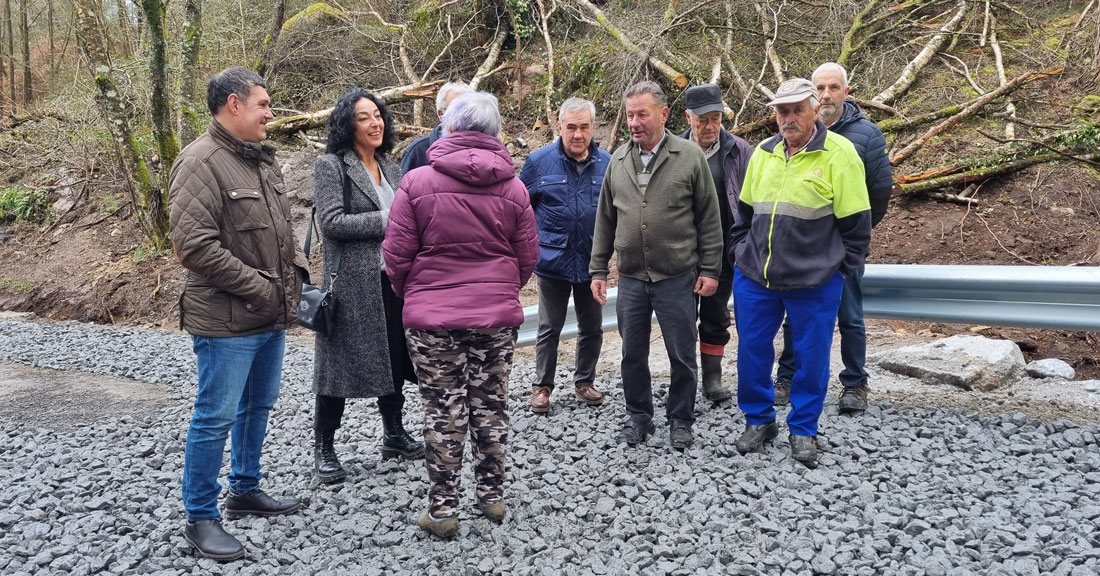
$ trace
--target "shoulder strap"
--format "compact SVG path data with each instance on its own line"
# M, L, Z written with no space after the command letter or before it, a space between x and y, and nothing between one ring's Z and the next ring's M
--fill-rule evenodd
M341 167L342 193L343 203L343 207L345 214L350 212L350 180L347 174L346 166L338 156ZM316 217L316 207L314 206L312 210L305 237L305 242L303 248L304 254L307 260L309 259L312 236ZM333 265L330 272L334 282L339 271L342 258L342 244L338 242L335 243Z

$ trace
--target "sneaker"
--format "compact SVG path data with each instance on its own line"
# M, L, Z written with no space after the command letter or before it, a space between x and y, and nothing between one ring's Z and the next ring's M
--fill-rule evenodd
M858 386L845 386L839 400L838 412L844 414L865 411L869 406L867 401L869 389L865 382Z
M448 538L452 537L457 533L459 526L459 521L457 515L454 515L440 518L436 518L431 515L427 507L420 513L417 523L418 527L430 533L442 538Z
M789 404L790 400L790 391L791 381L786 379L776 379L774 383L774 406L785 406Z

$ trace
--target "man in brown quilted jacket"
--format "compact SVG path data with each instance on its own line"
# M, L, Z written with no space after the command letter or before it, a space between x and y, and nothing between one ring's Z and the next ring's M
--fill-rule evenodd
M206 133L186 147L173 164L170 180L170 232L175 252L188 274L180 303L180 326L191 334L197 359L198 388L186 443L182 488L187 517L184 536L200 555L225 562L245 556L244 547L222 528L217 502L221 487L218 481L227 434L232 430L230 492L224 504L228 519L248 515L272 516L294 512L303 505L295 499L274 499L260 490L260 458L269 413L279 394L286 328L295 321L302 281L308 277L306 261L293 237L290 208L274 148L263 145L267 124L273 117L264 81L254 71L233 67L215 74L207 83L207 104L214 117Z

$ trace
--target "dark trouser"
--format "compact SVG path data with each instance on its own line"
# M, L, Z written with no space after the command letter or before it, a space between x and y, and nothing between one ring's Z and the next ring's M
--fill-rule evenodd
M387 341L394 393L378 396L378 405L380 413L384 416L402 412L405 401L403 390L404 381L416 382L415 372L408 351L402 317L403 302L394 293L387 275L383 272L381 276L381 288L384 311L386 320ZM334 430L340 427L346 404L346 398L318 394L316 398L314 428L318 430Z
M554 387L560 333L565 321L570 293L573 297L578 329L575 358L574 383L577 387L594 383L596 367L602 345L602 306L592 297L590 284L570 282L537 276L539 301L539 326L535 349L536 355L536 386Z
M841 357L844 367L838 377L842 385L848 387L857 387L866 383L868 375L865 369L867 340L864 319L861 283L865 268L861 266L846 277L844 282L837 323L840 335L840 347ZM779 358L776 373L776 379L791 381L795 370L794 353L789 324L786 319L783 324L783 349Z
M795 359L797 368L791 383L790 396L791 408L787 416L788 429L794 435L817 436L818 422L825 400L829 376L830 351L843 282L839 273L821 286L798 290L776 290L767 288L736 271L735 280L735 310L738 335L738 405L744 413L747 425L762 425L775 421L774 392L771 370L774 360L774 340L785 314L790 318L795 345Z
M654 415L649 357L652 316L656 314L670 362L671 380L666 409L666 416L670 427L680 424L690 427L694 421L694 407L697 384L696 353L696 298L693 291L697 276L693 271L658 282L647 282L622 276L619 281L616 312L622 344L621 372L628 418L637 425L648 426Z
M699 318L698 324L700 348L705 354L722 355L724 346L729 342L731 336L729 329L731 322L729 306L732 293L733 281L733 267L726 264L721 272L716 292L710 296L699 298L698 314Z
M464 447L469 432L478 501L491 504L503 499L507 473L507 444L509 435L508 386L517 328L491 328L486 329L423 330L410 328L408 335L410 351L415 361L424 410L425 461L430 483L428 494L430 515L438 518L457 515Z

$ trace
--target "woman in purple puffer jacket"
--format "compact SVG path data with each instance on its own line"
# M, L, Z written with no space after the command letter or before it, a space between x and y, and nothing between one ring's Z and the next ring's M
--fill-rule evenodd
M449 105L442 119L443 135L427 151L429 165L406 173L393 202L383 244L387 273L397 296L404 299L404 324L424 403L426 460L430 484L427 508L419 515L418 526L433 534L448 538L458 531L459 482L467 429L472 435L478 509L489 519L500 523L505 515L504 488L507 471L506 445L508 438L507 387L517 330L524 318L518 292L531 276L539 254L536 226L527 191L518 178L509 153L499 138L501 123L496 97L484 92L462 94Z

